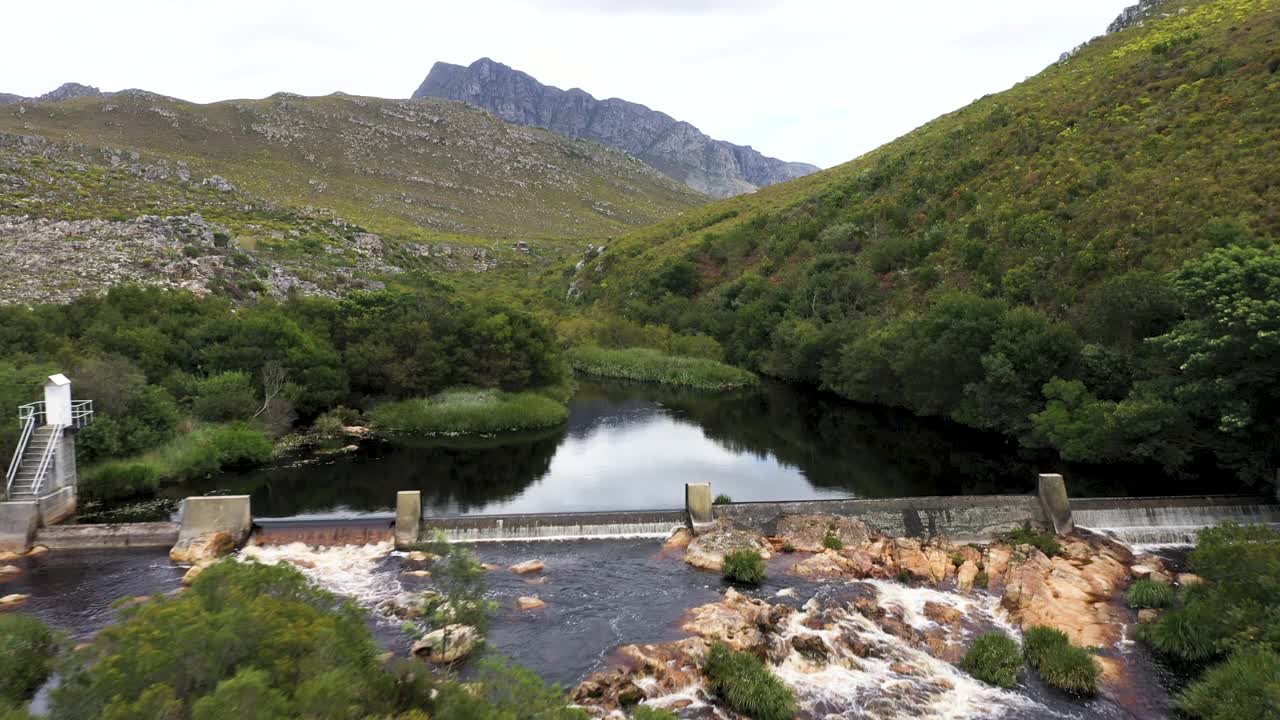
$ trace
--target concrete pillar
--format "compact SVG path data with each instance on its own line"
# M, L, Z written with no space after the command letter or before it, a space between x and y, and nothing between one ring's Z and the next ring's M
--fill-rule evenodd
M1039 474L1038 479L1038 488L1037 493L1048 524L1053 531L1059 535L1068 534L1074 530L1071 508L1063 477L1059 474Z
M713 508L713 501L710 483L686 483L686 509L690 530L696 535L709 529L714 526Z
M397 548L404 548L418 542L422 521L421 491L399 491L397 495L394 540Z
M243 543L248 537L252 529L252 520L249 495L240 496L209 496L187 497L183 502L178 544L213 533L224 531L230 533L239 543Z
M0 502L0 552L25 552L30 549L39 523L39 509L37 501L16 501Z

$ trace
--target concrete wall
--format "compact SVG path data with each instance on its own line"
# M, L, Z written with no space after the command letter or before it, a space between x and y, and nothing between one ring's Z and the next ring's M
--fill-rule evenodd
M718 518L729 518L739 523L768 529L781 514L832 514L856 518L888 535L925 538L943 535L961 542L989 540L1024 523L1040 528L1045 527L1045 518L1038 498L1033 495L1000 495L996 496L946 496L907 498L738 503L715 506L715 513Z
M72 486L66 486L42 497L38 501L40 526L55 525L70 517L75 515L77 507L76 489Z
M231 533L240 542L247 538L252 528L252 520L250 508L250 496L245 495L237 496L210 496L188 497L183 501L179 537L179 541L186 541L215 532L224 531Z
M440 518L423 518L421 537L425 540L431 539L437 529L443 532L448 540L460 542L494 540L547 539L580 537L664 536L677 527L685 526L687 518L684 510L664 510L660 511L637 511L463 516Z
M42 528L36 534L35 543L54 550L160 547L168 548L176 543L179 533L179 524L172 522L65 525Z
M39 523L39 508L36 500L16 501L0 502L0 551L11 552L24 552L30 548Z

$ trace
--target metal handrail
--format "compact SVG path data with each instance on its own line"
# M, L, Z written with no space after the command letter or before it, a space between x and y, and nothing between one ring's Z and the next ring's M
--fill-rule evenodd
M71 406L71 413L72 425L77 428L81 428L91 423L94 412L92 400L82 400L78 401L74 401Z
M8 498L19 468L35 426L35 415L31 414L25 419L22 432L6 475L5 497Z
M37 419L39 424L44 424L46 417L46 410L44 401L38 401L18 406L18 420L21 425L32 419Z
M41 457L41 460L34 477L31 491L34 496L39 497L39 491L51 462L64 427L63 425L53 425L49 435L48 442Z

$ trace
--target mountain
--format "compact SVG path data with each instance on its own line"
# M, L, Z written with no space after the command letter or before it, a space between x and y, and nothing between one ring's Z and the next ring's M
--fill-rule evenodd
M557 277L570 300L684 332L706 333L721 342L728 360L777 377L817 384L857 401L895 405L1013 436L1028 444L1055 447L1067 460L1144 462L1180 472L1209 463L1251 479L1271 476L1280 462L1280 246L1280 3L1275 0L1161 0L1124 13L1115 29L1009 90L982 98L849 163L745 196L723 200L620 238Z
M111 93L104 93L97 88L76 83L65 83L54 90L35 98L30 98L8 93L0 93L0 104L6 104L22 102L57 102L82 97L106 97Z
M600 100L580 89L564 90L543 84L527 74L484 57L465 67L437 61L412 97L459 100L486 109L509 123L550 129L572 137L588 139L625 151L695 190L723 199L816 172L820 168L804 163L788 162L765 156L751 148L712 139L693 126L639 104L615 98Z
M0 288L3 301L62 300L108 283L138 281L216 289L229 281L243 294L279 294L296 285L307 292L327 293L415 270L516 270L582 247L576 239L603 237L691 209L707 199L620 151L540 129L511 125L467 104L441 100L388 100L340 95L310 98L286 94L202 105L128 89L105 97L84 96L48 102L23 101L0 107ZM145 218L185 218L177 235ZM532 252L512 249L514 239L529 242Z

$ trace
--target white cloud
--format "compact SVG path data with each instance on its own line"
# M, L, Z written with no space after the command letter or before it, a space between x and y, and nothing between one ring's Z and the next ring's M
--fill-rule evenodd
M693 123L712 136L753 146L767 154L829 166L848 160L939 115L1037 73L1061 53L1099 33L1130 0L1080 0L1063 4L1019 0L917 0L913 3L855 2L848 0L653 0L557 0L461 2L391 0L282 2L243 0L197 3L180 0L57 0L6 6L6 37L0 91L35 96L69 80L111 89L138 87L199 102L266 95L282 90L307 94L347 93L407 98L436 60L466 64L484 55L525 71L549 84L582 88L599 97L624 97Z

